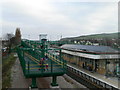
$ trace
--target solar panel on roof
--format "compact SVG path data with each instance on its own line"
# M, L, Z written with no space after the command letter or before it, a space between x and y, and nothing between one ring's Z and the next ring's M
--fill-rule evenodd
M108 46L100 46L86 45L76 45L70 44L66 44L60 47L63 48L67 49L78 50L89 51L96 52L118 52L118 51Z

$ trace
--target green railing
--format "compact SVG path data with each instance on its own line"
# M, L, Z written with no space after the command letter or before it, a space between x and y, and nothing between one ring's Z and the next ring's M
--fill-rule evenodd
M17 52L20 62L20 63L22 67L23 73L24 71L24 75L26 75L26 63L24 57L24 51L23 51L19 48L17 48Z
M53 86L57 86L58 85L56 81L57 76L60 76L64 74L65 72L66 74L66 61L62 59L61 49L51 49L49 48L48 50L48 42L45 42L44 40L40 42L25 40L23 40L22 39L20 47L19 45L16 50L20 61L21 67L22 65L23 72L26 78L32 78L32 82L31 87L35 88L36 87L37 87L36 81L36 77L48 77L52 76L53 77L51 85ZM60 52L59 56L58 54L57 56L52 53L51 50L54 51L56 50ZM48 60L42 61L45 57L46 55ZM43 61L42 62L42 63L39 62Z
M26 72L30 72L27 74L31 74L30 73L31 68L33 70L41 68L38 66L40 66L39 63L42 57L41 56L41 51L40 50L26 49L26 50L22 48L18 48L17 50L21 65L23 69L24 74L26 75ZM56 56L52 54L47 52L48 53L45 53L48 57L50 63L49 64L49 68L51 72L48 73L58 73L56 72L61 73L62 73L66 71L66 61L61 58L61 55L57 56ZM35 64L30 64L28 60L26 63L25 59L25 56L30 58L30 61L31 59L34 63L35 61ZM61 69L62 71L61 72L57 71L57 69ZM42 68L43 70L45 66L43 64ZM45 71L44 73L42 69L41 72L42 70L41 74L45 73ZM32 67L30 66L33 65ZM54 61L54 65L53 63ZM55 64L56 62L56 66Z

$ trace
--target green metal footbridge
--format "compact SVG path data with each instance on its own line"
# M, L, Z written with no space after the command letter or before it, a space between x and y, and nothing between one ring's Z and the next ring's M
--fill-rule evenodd
M58 86L57 81L57 76L60 76L66 73L66 61L62 59L61 50L62 49L57 49L48 47L49 45L49 41L48 43L46 39L43 39L39 42L28 40L23 40L21 41L21 45L17 47L17 52L20 62L21 65L23 70L24 76L27 78L32 78L32 81L31 88L35 88L37 87L36 78L39 77L52 77L52 81L51 86Z

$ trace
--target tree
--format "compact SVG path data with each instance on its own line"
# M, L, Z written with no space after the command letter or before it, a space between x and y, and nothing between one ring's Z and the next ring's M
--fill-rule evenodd
M15 35L11 33L7 33L4 38L4 39L6 42L6 48L7 46L9 48L9 52L10 54L10 50L12 45L11 38L15 37L13 36ZM3 42L3 44L4 44L4 43Z
M8 33L3 36L3 40L8 40L9 41L13 36L14 38L14 34L10 33Z
M17 45L21 43L21 33L20 28L16 28L15 39L15 44Z

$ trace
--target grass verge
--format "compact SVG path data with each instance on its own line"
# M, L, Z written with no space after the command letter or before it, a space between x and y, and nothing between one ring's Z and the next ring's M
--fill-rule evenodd
M2 88L10 88L11 86L11 69L14 64L16 60L16 57L14 57L14 53L11 53L7 58L3 59L2 60Z

